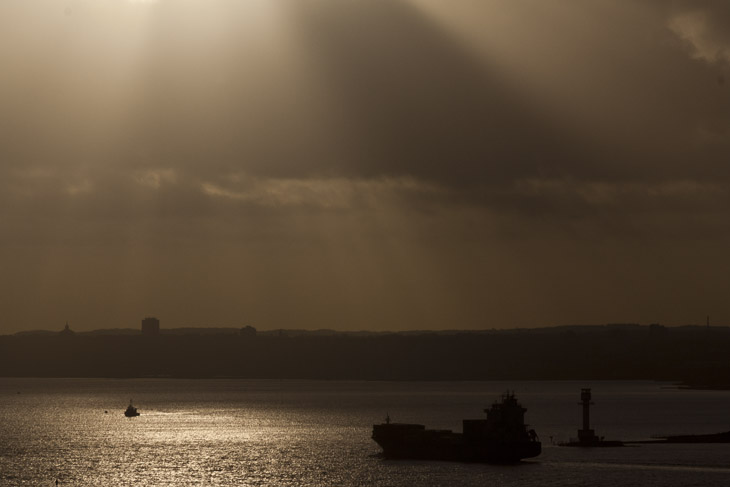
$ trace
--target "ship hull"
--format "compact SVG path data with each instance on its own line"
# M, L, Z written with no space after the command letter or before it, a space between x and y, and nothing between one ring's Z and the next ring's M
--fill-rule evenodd
M421 425L382 424L374 426L373 438L383 450L384 457L388 459L404 459L495 463L514 463L526 458L538 456L541 452L541 443L537 441L505 441L482 439L475 441L468 441L462 434L449 431L427 430Z

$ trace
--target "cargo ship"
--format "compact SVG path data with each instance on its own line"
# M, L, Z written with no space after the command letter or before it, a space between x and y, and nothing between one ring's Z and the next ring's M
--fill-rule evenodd
M541 443L536 433L524 423L525 410L516 399L514 393L507 393L502 395L500 399L485 410L486 419L463 419L463 433L446 430L437 430L427 429L420 424L392 423L388 415L385 423L373 425L372 437L383 450L383 454L386 459L407 459L453 461L497 463L514 463L526 458L538 456L541 452Z

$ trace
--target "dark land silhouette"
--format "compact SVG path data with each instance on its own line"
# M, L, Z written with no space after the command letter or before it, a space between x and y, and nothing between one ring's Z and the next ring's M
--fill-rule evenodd
M730 388L730 328L694 326L670 328L657 325L606 325L561 327L521 330L414 332L387 333L286 330L258 332L253 328L209 328L163 329L158 334L146 335L139 330L103 330L75 333L70 328L60 332L29 332L0 336L0 377L165 377L206 378L220 377L306 379L411 380L659 380L681 382L690 387L707 388Z

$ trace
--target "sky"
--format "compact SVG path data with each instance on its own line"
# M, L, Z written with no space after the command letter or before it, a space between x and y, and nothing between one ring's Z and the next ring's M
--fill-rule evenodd
M714 325L730 325L730 5L723 0L220 0L2 0L0 12L0 333L39 329L136 328L144 316L158 316L162 327L215 326L357 330L476 329L612 323L704 324L707 314Z

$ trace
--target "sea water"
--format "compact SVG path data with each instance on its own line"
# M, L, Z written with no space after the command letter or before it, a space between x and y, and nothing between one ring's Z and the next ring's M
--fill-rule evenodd
M574 436L581 425L580 388L589 387L593 389L592 427L605 439L639 440L658 435L730 431L730 392L682 390L665 383L645 382L556 381L530 382L389 382L140 379L128 380L94 379L0 379L0 485L61 486L204 486L225 485L248 486L417 486L629 486L730 486L730 445L648 444L618 448L581 449L556 446ZM515 465L493 465L441 462L384 460L376 443L370 437L373 423L383 422L387 413L393 421L421 423L433 428L461 430L461 418L482 418L484 409L509 389L527 409L526 420L539 434L543 445L543 454ZM142 415L128 419L122 414L131 398Z

